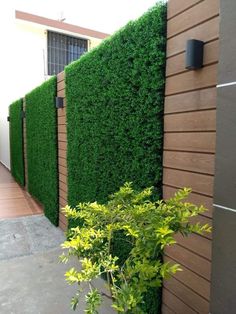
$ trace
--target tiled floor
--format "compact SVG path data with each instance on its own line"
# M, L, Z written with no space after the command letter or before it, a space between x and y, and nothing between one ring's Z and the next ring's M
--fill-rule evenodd
M43 213L42 207L32 199L29 194L25 191L16 183L8 170L0 163L0 218L11 218L23 216L39 214Z

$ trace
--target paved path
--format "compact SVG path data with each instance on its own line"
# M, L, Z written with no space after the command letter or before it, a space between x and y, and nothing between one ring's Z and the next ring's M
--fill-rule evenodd
M75 313L74 311L70 310L70 300L76 291L76 287L67 285L64 279L64 273L72 266L79 267L77 261L75 260L66 265L58 263L58 257L62 252L59 245L64 241L64 234L60 229L55 227L42 215L31 216L12 219L0 219L0 314L66 314ZM114 313L111 308L106 298L103 306L100 311L101 314L109 314ZM100 278L95 285L100 289L104 289L104 282ZM82 303L76 312L81 314L84 313L84 303Z

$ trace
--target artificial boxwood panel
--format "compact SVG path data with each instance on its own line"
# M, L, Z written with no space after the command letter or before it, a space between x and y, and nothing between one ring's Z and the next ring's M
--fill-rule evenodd
M28 187L29 193L40 201L44 206L45 214L53 224L58 225L58 178L57 155L57 118L55 105L56 89L56 77L53 77L26 95L26 127L27 149L28 181Z
M22 115L23 105L23 101L24 100L20 99L10 105L9 109L10 123L10 152L11 168L11 172L16 181L21 185L24 186L25 182L24 167L24 152L23 129L23 124Z
M79 202L92 201L105 202L108 195L114 192L126 181L132 181L135 188L141 189L148 186L156 186L156 196L161 196L162 172L163 116L164 91L165 79L166 17L166 5L158 4L139 19L129 24L79 60L66 67L67 132L68 198L70 205L74 206ZM123 258L128 253L127 242L119 239L113 246L115 254ZM156 313L158 305L155 298L149 298L146 307L147 313Z

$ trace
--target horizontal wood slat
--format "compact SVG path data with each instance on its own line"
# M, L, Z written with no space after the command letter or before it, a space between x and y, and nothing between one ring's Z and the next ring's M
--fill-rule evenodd
M184 52L175 56L171 57L167 59L166 70L166 76L168 77L172 75L172 76L183 72L187 72L188 71L185 67L185 60L186 56L184 50ZM204 54L203 65L206 66L213 63L217 63L218 62L219 48L219 41L217 40L212 42L211 42L204 45Z
M165 106L164 110L165 114L176 113L181 112L194 111L199 110L216 108L216 88L214 87L212 88L206 89L189 92L171 96L166 97L165 100Z
M193 290L195 292L200 295L204 298L208 300L210 300L210 282L203 278L199 276L193 272L182 265L180 265L181 271L176 272L176 274L174 274L174 278L181 282L186 286ZM164 262L168 262L172 265L176 264L176 261L166 256L164 256Z
M60 200L62 197L63 200L67 200L67 193L62 190L60 190L60 195L59 193L60 197ZM67 202L66 201L66 203L67 203Z
M206 258L209 260L211 260L211 240L208 239L200 235L196 234L192 234L187 237L183 237L181 234L177 234L176 236L175 234L175 239L179 245L180 245L204 258Z
M211 196L213 195L213 180L214 180L213 176L188 172L183 171L174 169L164 168L163 175L163 184L168 185L180 188L186 187L190 187L193 191L204 195Z
M57 91L61 91L61 90L65 89L65 80L63 80L57 83Z
M60 165L59 166L59 173L66 175L67 175L67 168Z
M195 293L190 289L174 278L169 279L164 282L164 287L168 289L169 291L174 293L175 295L176 296L184 302L188 304L194 310L198 313L204 314L208 314L209 312L209 302L202 298L202 297Z
M198 132L193 133L189 132L191 133L165 133L164 136L164 149L167 150L188 151L193 152L210 153L214 153L215 151L215 140L216 136L215 133L207 132L202 132L198 133Z
M58 157L61 158L66 158L67 152L64 150L59 150L58 153Z
M170 19L174 16L177 15L193 6L202 1L204 0L169 0L168 5L167 18Z
M65 96L65 89L61 90L57 92L57 96L60 97L64 98ZM65 102L64 105L65 106L66 106Z
M201 2L193 7L173 18L169 21L168 20L167 37L169 38L174 36L190 28L192 28L197 25L202 23L219 14L219 2L215 0L206 0L202 2Z
M64 207L69 203L61 196L61 192L60 195L59 200L60 208Z
M60 124L62 125L58 125L58 133L66 133L66 125L64 124Z
M59 182L59 189L64 192L67 193L68 193L68 189L67 184L63 183L64 182Z
M191 202L197 205L202 205L209 210L205 212L201 215L205 215L205 216L210 218L212 217L213 203L213 198L211 197L206 196L197 194L192 192L188 198L187 201ZM166 199L173 197L174 193L179 189L177 188L176 188L164 185L163 190L163 198Z
M58 158L58 161L59 165L64 167L67 168L67 160L64 158Z
M163 159L163 163L164 167L173 168L181 170L186 170L186 171L203 173L214 175L215 158L213 154L206 154L187 152L168 151L164 151Z
M190 71L183 73L182 73L177 76L172 76L166 79L166 91L165 89L166 96L193 90L204 88L215 86L217 83L217 66L218 65L215 64L205 67L198 71Z
M62 222L59 220L59 227L64 231L68 230L67 229L67 225L66 225Z
M59 181L63 182L63 183L67 184L67 176L66 176L63 174L59 173Z
M58 133L58 141L62 142L66 142L67 140L67 134L63 133Z
M190 314L196 314L196 312L187 305L173 294L170 292L165 288L162 291L162 298L164 306L166 304L167 304L169 308L173 310L175 312L173 313Z
M161 313L164 314L175 314L175 312L173 311L164 304L163 303Z
M172 115L168 115L165 117L164 124L164 131L167 132L184 132L189 131L187 132L196 131L215 131L216 129L216 111L214 110L209 110L205 111L199 111L193 112L183 113Z
M218 39L219 35L219 17L216 17L212 19L191 29L172 38L167 41L167 57L169 57L183 52L186 48L186 41L191 38L195 38L199 40L201 40L205 42L209 42Z
M58 116L58 117L62 117L66 115L66 109L65 108L61 108L57 110Z
M58 125L65 125L66 123L66 117L65 116L61 116L59 117L58 118Z
M59 140L61 141L58 142L58 146L59 150L65 150L66 152L67 148L67 142Z
M63 224L67 225L67 218L66 218L64 213L60 212L59 215L59 219Z
M61 81L65 80L65 72L63 71L64 72L60 72L57 76L57 82L61 82Z
M187 268L197 274L209 281L210 280L211 268L211 263L210 261L191 251L186 248L183 247L178 245L174 245L166 248L165 253L166 255Z
M211 228L212 226L212 221L211 217L207 217L202 215L197 215L199 216L193 217L190 219L191 223L200 223L202 225L208 224ZM205 237L211 240L212 240L212 232L206 232L202 235Z

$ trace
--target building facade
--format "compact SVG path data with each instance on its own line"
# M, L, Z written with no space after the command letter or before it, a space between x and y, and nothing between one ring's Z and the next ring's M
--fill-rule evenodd
M108 34L73 25L60 21L50 19L20 11L7 10L5 13L8 17L8 24L6 25L7 33L6 31L5 49L3 53L4 62L2 75L4 76L4 87L1 93L0 136L0 160L6 167L10 168L9 139L9 126L7 121L8 111L8 106L15 100L25 95L25 93L31 90L46 80L52 75L55 75L64 70L64 66L77 59L86 52L97 46Z

